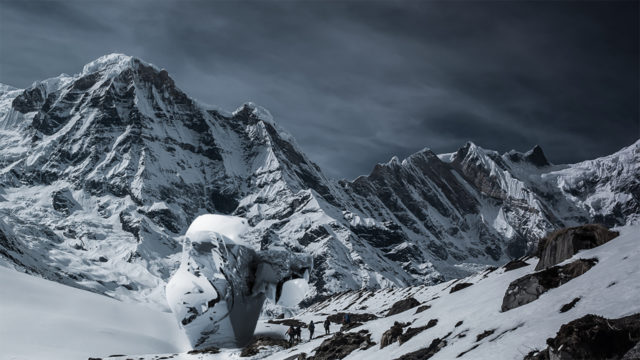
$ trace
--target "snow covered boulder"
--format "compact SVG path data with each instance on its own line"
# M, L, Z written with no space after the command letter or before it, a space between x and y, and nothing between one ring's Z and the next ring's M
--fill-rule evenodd
M303 299L308 289L308 275L312 267L312 257L281 250L256 251L243 236L248 228L246 220L238 217L217 215L204 215L197 218L188 229L184 240L182 260L179 268L167 284L166 294L169 305L194 348L203 348L212 346L225 347L243 346L251 339L265 299L270 298L273 302L286 307L294 306Z

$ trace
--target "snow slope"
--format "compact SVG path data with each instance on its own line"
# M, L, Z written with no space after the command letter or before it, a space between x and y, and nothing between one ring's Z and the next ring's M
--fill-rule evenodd
M2 288L0 299L0 360L85 360L89 357L105 357L112 354L186 351L189 345L172 314L155 311L143 305L126 303L110 298L25 274L9 269L0 267L0 284Z
M609 242L593 249L581 251L564 263L579 259L598 258L598 263L584 274L542 295L537 300L506 312L501 312L502 299L509 284L514 280L533 272L538 258L528 259L529 266L505 272L504 268L479 273L467 278L435 285L368 291L347 292L312 306L295 318L307 323L312 320L318 322L316 334L322 334L321 323L327 315L339 312L372 313L381 317L348 331L355 332L366 329L377 344L366 350L356 350L344 359L395 359L403 355L426 347L436 338L446 338L447 344L430 359L498 359L521 359L532 350L546 348L545 339L555 336L561 325L588 314L595 314L610 318L618 318L640 312L640 223L620 228L621 235ZM381 350L379 345L382 334L396 322L411 323L411 328L426 325L431 319L438 319L437 325L420 333L402 345L395 342ZM327 336L323 336L290 349L267 348L253 359L283 359L303 352L310 356ZM393 303L411 296L431 308L416 314L416 307L394 316L384 317ZM239 349L225 349L221 354L196 356L183 353L173 358L177 360L206 359L239 359ZM287 327L263 322L259 328L284 335ZM577 297L582 298L571 310L559 313L560 307ZM451 287L457 282L467 282L474 285L450 294ZM492 334L480 340L476 337L487 330L494 330ZM331 325L332 334L338 328L336 324ZM303 329L303 339L309 335ZM151 360L152 356L142 357Z

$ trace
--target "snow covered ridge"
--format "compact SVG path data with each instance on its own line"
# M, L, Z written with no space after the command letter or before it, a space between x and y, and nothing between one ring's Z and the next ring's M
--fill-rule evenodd
M538 239L552 229L590 222L603 222L609 226L626 224L640 215L640 141L608 157L572 165L551 165L539 147L523 154L512 152L502 155L470 143L451 154L440 157L427 148L405 159L377 165L370 174L351 181L329 180L264 108L248 103L229 113L194 101L177 86L165 70L135 58L113 53L90 63L81 72L40 81L23 90L1 87L0 101L0 264L66 284L122 299L149 303L168 312L164 289L170 276L180 267L182 243L189 224L201 214L224 214L245 218L248 228L243 238L255 249L305 252L314 258L309 299L353 289L432 284L468 275L492 265L500 265L535 248Z

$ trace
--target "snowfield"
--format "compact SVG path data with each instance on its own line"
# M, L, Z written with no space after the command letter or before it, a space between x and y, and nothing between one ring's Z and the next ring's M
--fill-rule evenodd
M619 228L620 236L601 246L580 252L563 263L579 259L598 258L598 263L584 274L542 295L537 300L506 312L501 312L502 299L510 282L534 271L538 258L527 259L528 266L510 271L500 268L494 271L487 270L467 278L436 285L349 292L329 298L306 309L295 318L306 323L316 321L316 336L323 334L321 322L329 315L339 312L369 313L380 317L348 331L368 330L376 345L366 350L355 350L345 359L393 359L428 346L436 338L446 338L447 344L431 359L454 359L463 353L461 359L521 359L532 350L545 348L545 339L555 336L561 325L587 314L595 314L610 318L618 318L640 312L640 223ZM12 270L0 269L4 295L0 299L0 344L3 359L86 359L88 355L124 354L112 359L125 359L134 355L139 359L157 359L160 353L177 360L206 359L240 359L240 349L223 349L217 354L188 354L184 352L186 343L170 315L18 273ZM409 323L412 328L426 325L431 319L437 319L437 325L421 332L400 346L397 341L380 350L379 344L382 334L396 322ZM288 349L266 347L251 359L283 359L301 353L309 355L328 337L323 336ZM393 316L384 317L394 302L412 297L430 308L416 314L416 307ZM287 326L271 324L262 318L255 333L284 337ZM563 314L558 310L576 297L582 297L573 308ZM473 283L468 287L450 294L455 283ZM477 336L488 330L494 332L478 341ZM308 332L303 328L303 339L308 339ZM332 335L339 326L331 324Z
M160 352L175 352L186 351L189 345L185 336L179 328L172 314L160 312L140 304L126 303L104 296L21 273L11 269L0 267L0 283L2 287L0 298L0 360L85 360L89 357L105 357L109 355Z

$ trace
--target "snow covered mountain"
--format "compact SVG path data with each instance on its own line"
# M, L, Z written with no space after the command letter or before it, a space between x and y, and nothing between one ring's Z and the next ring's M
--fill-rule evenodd
M23 90L0 85L0 263L69 285L119 298L150 302L165 309L164 284L179 265L182 238L190 222L202 213L232 214L247 219L251 228L247 236L256 249L285 249L313 254L312 298L346 290L434 283L469 274L490 265L500 264L534 249L540 237L551 229L594 221L621 226L640 214L640 141L610 156L573 165L551 165L538 146L525 154L513 151L502 155L469 143L452 154L437 155L427 148L404 159L376 165L371 174L351 181L330 179L307 157L292 137L276 124L268 111L249 102L232 113L196 102L178 88L165 70L126 55L110 54L87 64L79 75L63 75L38 82Z

